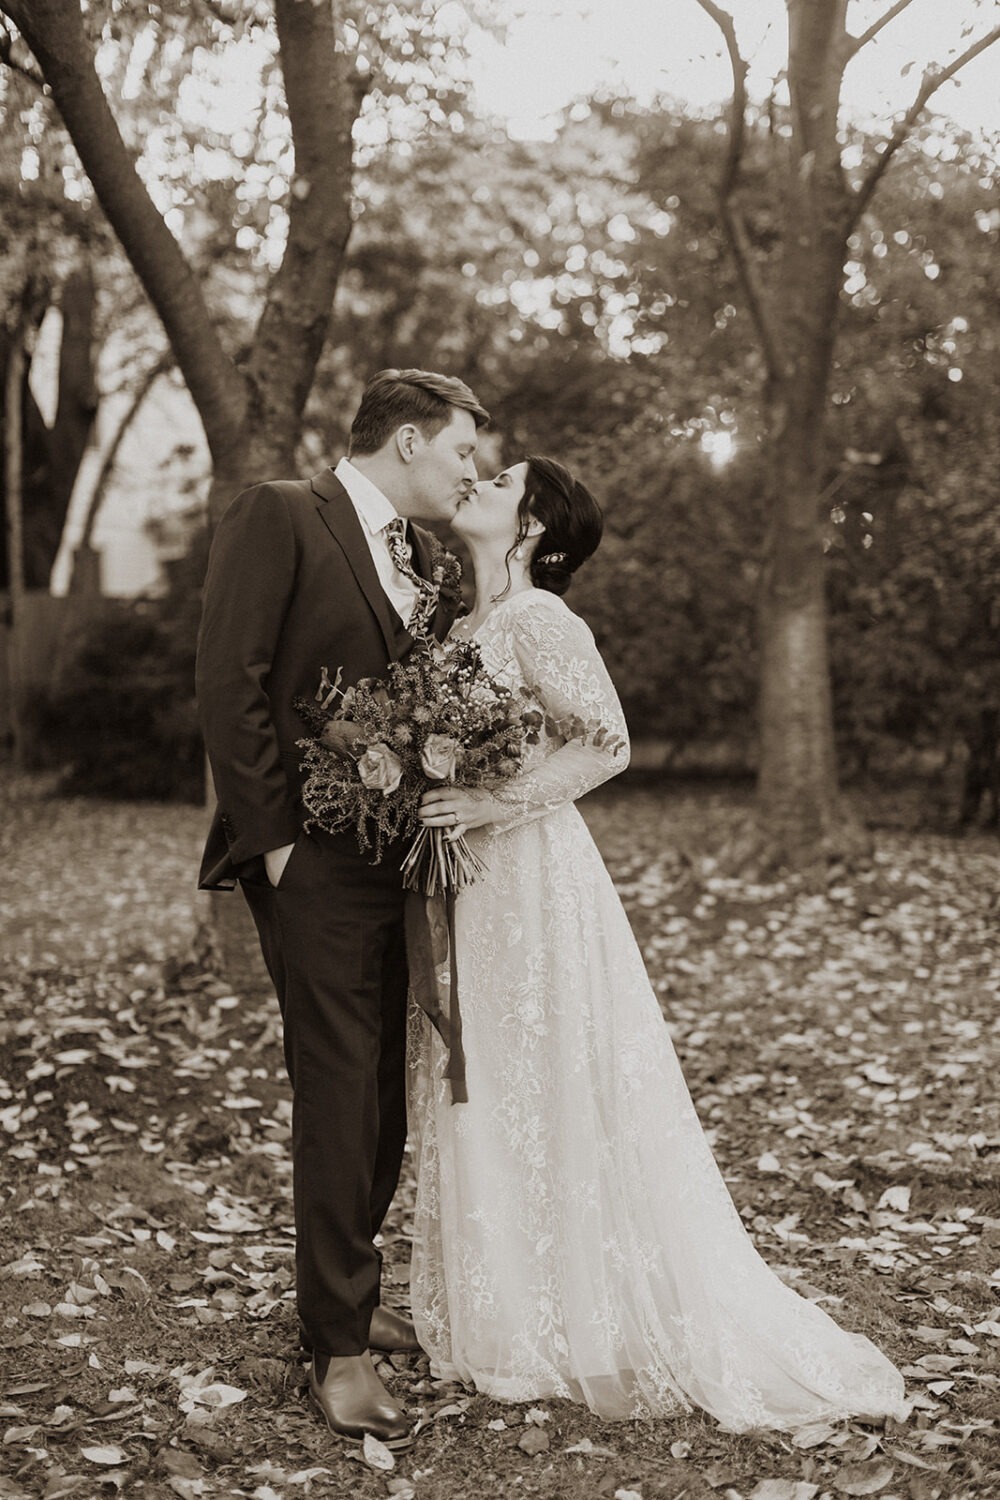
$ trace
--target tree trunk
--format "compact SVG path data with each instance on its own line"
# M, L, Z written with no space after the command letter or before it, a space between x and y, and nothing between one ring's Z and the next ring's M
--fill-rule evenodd
M107 449L90 498L79 541L75 549L68 592L74 594L91 594L100 592L100 559L93 546L93 535L108 486L113 475L121 445L157 379L173 363L172 354L164 354L143 374L133 392L131 401L121 418Z
M24 344L28 321L22 312L11 338L8 353L3 394L3 458L9 593L8 672L13 763L16 769L23 769L25 761L25 744L21 679L21 637L25 586L23 520L23 392L26 363Z
M827 610L821 524L825 413L846 247L846 199L837 136L846 0L807 5L789 4L789 84L793 117L792 155L783 204L782 303L778 318L781 371L772 385L766 448L769 514L759 608L761 657L759 806L765 840L780 858L800 861L829 839L839 817L827 640Z
M759 600L759 633L761 652L759 801L765 837L785 858L796 860L829 836L839 814L827 641L826 573L822 541L822 483L825 470L824 417L843 252L841 233L836 223L823 225L820 203L814 202L794 205L793 212L808 212L815 228L788 234L784 269L787 300L784 346L788 357L788 375L776 394L767 448L769 522Z
M719 187L719 211L764 359L769 528L765 543L759 610L761 655L759 804L762 839L771 859L797 862L857 845L858 828L838 804L828 661L822 515L826 404L848 237L933 92L1000 39L1000 25L984 33L945 66L929 65L914 101L869 163L858 187L849 189L842 170L838 115L843 73L849 62L909 7L910 0L895 0L857 37L847 30L848 0L786 0L791 127L781 219L781 267L776 289L768 295L738 201L746 128L748 66L740 51L733 15L715 0L695 0L723 33L733 72L728 151Z
M20 334L0 324L0 378L5 393L9 387L10 360L14 360L21 370L21 386L18 402L20 413L20 462L21 480L20 505L21 549L18 563L25 588L44 587L49 574L37 578L32 565L31 525L34 508L30 491L32 476L44 474L48 456L47 443L48 429L31 391L29 380L30 367L29 340L41 323L48 303L48 287L32 283L21 294L20 308L15 314ZM10 575L10 561L7 548L9 526L5 520L0 558L0 580L6 588ZM5 479L0 476L0 499L5 517L7 508Z
M94 369L94 322L96 291L90 262L85 258L68 276L60 292L59 303L62 319L59 357L57 409L52 426L39 433L40 461L25 478L25 567L31 586L47 590L53 565L56 560L77 475L92 434L97 402Z
M85 260L67 278L60 293L59 304L62 317L58 371L57 408L51 428L47 425L29 386L30 363L21 344L22 492L21 496L23 536L22 559L25 587L46 590L61 540L76 477L91 434L96 407L93 361L93 329L96 295L90 266ZM36 289L31 291L31 331L38 327L49 307L49 298ZM10 345L9 335L0 335L0 367L5 369Z
M50 429L49 488L54 508L60 512L60 536L79 468L91 437L97 404L94 364L94 322L96 290L89 257L69 274L59 295L62 318L59 365L58 403L54 423Z
M794 861L831 833L837 810L837 787L833 749L833 725L827 649L827 619L822 562L818 559L805 562L795 588L785 591L774 585L775 568L765 584L759 610L759 629L761 645L759 807L766 837L776 853ZM775 558L779 566L788 558Z
M294 181L288 203L289 225L285 255L274 277L255 334L246 370L248 402L240 460L213 487L211 515L217 519L230 477L258 479L292 474L303 414L326 337L352 223L353 126L364 97L354 73L352 56L339 46L335 20L336 6L317 6L309 0L274 0L283 78L295 149Z

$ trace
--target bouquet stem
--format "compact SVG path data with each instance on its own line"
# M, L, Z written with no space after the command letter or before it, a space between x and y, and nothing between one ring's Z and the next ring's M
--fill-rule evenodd
M467 843L464 836L454 839L446 838L444 829L423 827L418 832L402 864L403 884L405 888L420 891L429 896L458 892L478 879L487 868Z

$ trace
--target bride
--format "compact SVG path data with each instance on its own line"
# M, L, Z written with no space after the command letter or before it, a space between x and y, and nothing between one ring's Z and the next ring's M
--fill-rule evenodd
M421 1009L411 1009L409 1116L417 1153L418 1185L411 1291L415 1328L436 1372L508 1401L569 1397L607 1419L661 1416L697 1403L733 1432L758 1427L793 1429L821 1418L906 1416L902 1378L876 1347L791 1290L759 1257L736 1211L703 1133L624 910L574 801L628 764L626 728L617 697L588 627L559 597L601 538L601 513L591 494L558 463L532 457L479 484L461 504L453 525L471 549L476 578L476 604L453 632L476 637L488 670L515 689L527 687L547 726L518 777L493 795L446 786L426 794L421 816L428 826L466 832L488 872L458 897L455 935L469 1102L452 1104L443 1045Z

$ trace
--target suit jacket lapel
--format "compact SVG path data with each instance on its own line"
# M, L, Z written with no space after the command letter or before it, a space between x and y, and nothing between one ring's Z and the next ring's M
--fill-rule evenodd
M311 487L322 503L317 505L317 510L323 522L344 553L359 586L378 621L390 659L398 659L412 645L412 639L383 591L360 521L347 493L331 469L325 469L311 479Z

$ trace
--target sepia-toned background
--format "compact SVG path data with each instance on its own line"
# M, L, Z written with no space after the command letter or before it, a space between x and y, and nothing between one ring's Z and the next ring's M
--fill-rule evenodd
M5 1496L180 1495L695 1497L801 1500L844 1494L987 1500L1000 1486L995 1412L1000 1363L997 834L1000 829L1000 609L997 7L988 0L445 0L0 0L0 939L0 1140L4 1145L0 1308ZM528 1413L440 1386L420 1364L386 1372L426 1424L420 1447L393 1472L348 1457L317 1435L304 1410L291 1295L286 1099L274 1005L231 904L202 905L193 890L207 791L192 683L200 588L213 523L240 487L337 462L364 380L385 366L432 368L462 377L492 412L479 470L543 452L576 469L605 507L605 540L567 597L593 628L622 698L634 743L633 769L583 805L634 924L698 1106L743 1217L772 1263L887 1347L919 1399L906 1427L731 1439L697 1415L660 1427L603 1424L560 1403ZM412 1181L407 1178L384 1249L397 1300L405 1302Z

